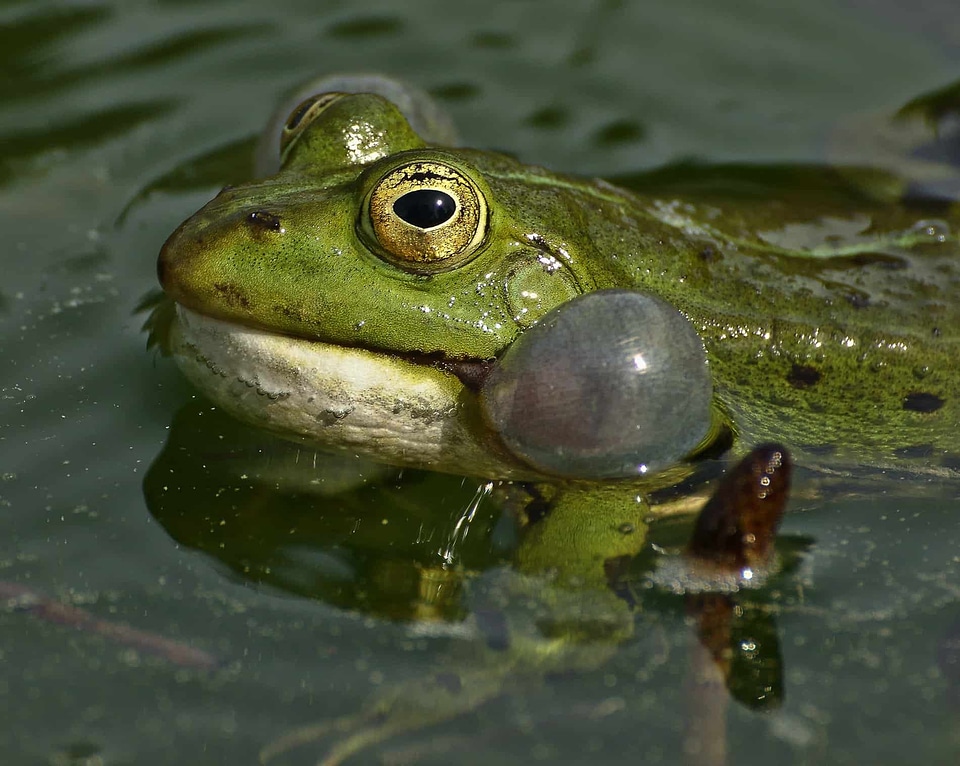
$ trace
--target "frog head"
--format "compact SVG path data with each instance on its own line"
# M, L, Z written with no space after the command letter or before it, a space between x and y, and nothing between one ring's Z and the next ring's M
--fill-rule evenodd
M392 354L416 355L437 360L480 360L492 358L548 310L581 292L592 280L579 263L588 260L589 243L572 244L560 227L551 227L551 219L563 221L565 211L551 209L535 228L511 215L516 188L503 174L515 162L474 152L427 148L393 104L374 94L323 94L298 107L290 116L281 139L282 169L273 177L226 189L169 237L160 255L159 272L164 289L181 305L211 317L307 339ZM493 163L499 172L495 179L482 170Z

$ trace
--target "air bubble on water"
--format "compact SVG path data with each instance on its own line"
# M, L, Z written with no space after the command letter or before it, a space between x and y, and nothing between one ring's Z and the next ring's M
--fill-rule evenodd
M936 219L923 219L914 224L911 228L912 232L928 237L937 242L945 242L950 234L950 227L946 222Z

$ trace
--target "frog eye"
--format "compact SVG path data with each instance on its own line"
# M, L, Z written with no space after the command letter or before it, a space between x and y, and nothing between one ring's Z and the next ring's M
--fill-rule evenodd
M477 186L466 174L450 165L434 160L420 160L395 168L379 180L368 197L369 224L378 250L386 259L407 270L422 273L435 273L461 265L479 248L485 237L488 215L487 203Z
M667 467L684 458L709 437L712 421L712 385L704 346L693 326L676 308L647 293L622 290L601 290L578 296L544 315L537 324L526 330L503 354L482 386L480 399L481 411L509 450L530 465L546 473L573 479L632 478Z
M293 109L283 126L280 136L280 156L282 160L307 127L324 111L336 101L343 97L345 93L333 92L315 94L301 102Z

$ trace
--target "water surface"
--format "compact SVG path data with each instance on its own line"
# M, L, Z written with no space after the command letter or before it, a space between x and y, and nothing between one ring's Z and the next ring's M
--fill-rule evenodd
M326 457L286 446L229 422L192 391L169 362L147 348L140 303L155 289L155 256L167 234L225 183L245 178L257 133L280 96L318 73L380 70L427 88L452 112L469 145L508 151L532 162L580 174L634 176L669 164L787 167L853 158L832 136L857 115L883 114L958 77L960 37L951 1L927 2L922 12L878 0L650 4L524 0L480 4L348 2L0 2L0 381L0 581L100 619L100 626L21 607L0 609L0 750L4 764L252 763L259 748L297 725L358 711L379 690L429 672L457 639L456 630L416 632L413 617L424 617L411 565L431 566L449 541L451 517L477 501L477 481L347 464L337 470L357 489L342 493ZM784 671L784 705L768 714L732 705L728 725L731 764L948 762L956 756L960 562L955 487L914 483L909 489L823 503L797 500L783 533L812 542L772 591ZM637 634L598 670L524 687L458 719L379 747L378 758L390 763L675 762L681 760L689 634L681 598L654 595L637 621ZM461 566L482 573L476 592L491 587L510 554L511 530L480 497L477 532L458 547ZM434 605L441 624L456 627L466 607L453 596ZM158 647L102 628L121 623L170 642ZM307 748L283 762L312 763L320 751ZM207 654L178 653L180 643Z

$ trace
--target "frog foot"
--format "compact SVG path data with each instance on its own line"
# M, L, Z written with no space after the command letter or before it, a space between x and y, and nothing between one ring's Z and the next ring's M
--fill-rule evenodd
M748 585L756 571L768 571L772 567L775 536L784 512L789 492L791 461L786 451L780 445L764 445L753 450L727 474L698 516L686 556L692 568L702 574L733 577ZM701 700L714 698L720 691L752 709L767 709L778 706L783 699L782 672L776 627L770 610L736 597L736 593L702 591L687 594L687 611L695 623L698 645L691 658L692 684Z
M772 611L724 589L688 592L686 599L687 612L694 624L696 638L690 649L687 687L689 706L684 742L685 751L702 764L727 764L727 708L731 699L753 710L769 710L779 706L783 698L782 665L775 622ZM755 572L772 568L775 536L788 499L791 462L787 453L780 445L764 445L753 450L726 475L699 514L685 557L696 576L749 584Z
M711 568L750 579L748 572L758 569L768 569L772 562L775 538L788 500L792 464L786 450L781 445L769 444L756 447L727 474L699 513L686 556L694 568Z

